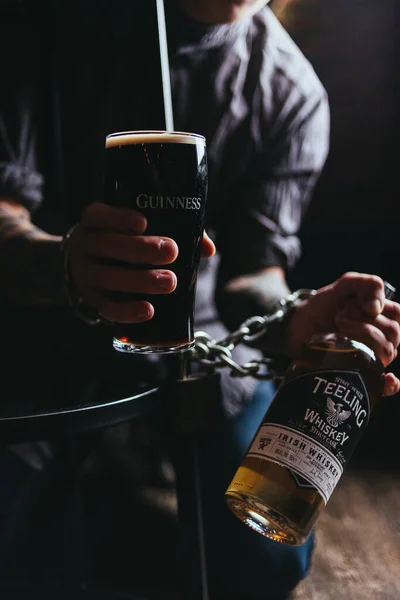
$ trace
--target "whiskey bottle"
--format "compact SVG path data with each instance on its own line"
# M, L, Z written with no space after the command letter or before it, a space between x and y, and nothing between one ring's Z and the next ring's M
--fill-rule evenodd
M370 348L363 344L335 333L314 336L306 345L303 352L290 366L242 461L225 494L228 507L237 517L254 530L274 540L291 545L299 545L306 541L342 474L345 466L366 428L371 414L383 391L383 365ZM385 284L386 297L392 297L395 289L389 284Z

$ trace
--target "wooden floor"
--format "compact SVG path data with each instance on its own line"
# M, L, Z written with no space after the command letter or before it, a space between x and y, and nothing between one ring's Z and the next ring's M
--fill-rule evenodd
M311 570L306 580L301 583L292 595L291 600L400 600L400 471L395 463L386 468L384 459L370 467L368 456L361 466L356 464L346 471L317 524L316 531L316 547ZM392 452L393 463L398 462ZM397 459L400 459L400 451L397 450Z
M400 439L398 423L400 423L400 399L391 402L385 401L381 413L377 413L370 424L364 437L316 525L316 545L311 569L308 576L293 593L290 600L400 600ZM172 513L176 511L175 494L167 495L165 488L161 495L158 489L144 498L147 503Z

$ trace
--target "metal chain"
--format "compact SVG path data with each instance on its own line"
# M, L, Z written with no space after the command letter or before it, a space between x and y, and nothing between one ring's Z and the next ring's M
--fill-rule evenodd
M265 335L271 323L281 322L292 309L316 293L316 290L300 289L277 301L270 313L263 316L254 316L244 321L236 330L219 340L214 340L207 332L199 331L195 333L195 344L188 359L202 365L212 371L227 367L231 369L231 377L244 377L249 376L259 379L279 379L283 377L273 369L274 360L269 358L255 359L241 366L232 358L232 351L239 344L252 342ZM268 370L263 368L268 365Z

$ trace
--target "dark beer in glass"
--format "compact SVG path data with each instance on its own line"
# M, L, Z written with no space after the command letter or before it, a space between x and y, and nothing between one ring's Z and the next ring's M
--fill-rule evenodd
M114 348L120 351L134 353L169 353L187 350L194 345L194 301L203 232L208 176L205 138L200 135L182 132L148 131L135 131L109 134L106 139L105 202L111 206L128 207L140 212L146 217L148 225L144 235L160 236L172 238L178 244L179 254L176 260L170 265L159 267L173 270L177 277L177 288L170 294L129 295L126 299L148 300L154 307L154 317L149 321L137 324L114 324ZM158 268L154 265L140 265L139 268Z

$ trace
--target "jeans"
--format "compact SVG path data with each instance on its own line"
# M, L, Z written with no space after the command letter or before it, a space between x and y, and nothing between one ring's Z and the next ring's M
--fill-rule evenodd
M243 524L227 509L224 499L224 493L239 465L264 414L271 402L275 391L274 384L268 381L262 381L258 386L251 402L243 413L237 418L225 422L223 435L219 434L213 437L207 436L198 452L203 512L205 524L205 538L208 575L211 589L216 591L216 597L243 600L283 600L307 573L310 565L314 543L313 534L303 545L294 547L275 542L255 532Z

